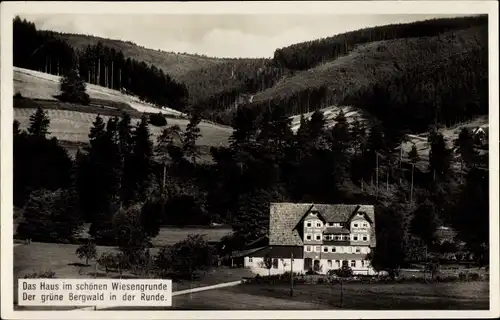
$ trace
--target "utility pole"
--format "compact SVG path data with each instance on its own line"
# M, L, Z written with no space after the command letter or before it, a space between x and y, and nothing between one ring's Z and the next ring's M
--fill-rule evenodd
M379 179L379 173L378 156L378 152L374 152L376 153L376 197L378 200L378 195Z
M113 80L114 76L113 69L113 61L111 61L111 89L113 89Z
M119 85L118 83L119 87L118 89L121 89L122 84L121 81L121 69L119 69Z
M412 204L413 198L413 192L414 176L414 163L412 163L411 179L411 183L410 198L410 204Z
M291 279L290 286L291 284L290 293L291 297L293 297L293 280L294 276L293 271L293 251L291 254Z
M343 300L343 279L341 276L340 283L340 308L342 308Z

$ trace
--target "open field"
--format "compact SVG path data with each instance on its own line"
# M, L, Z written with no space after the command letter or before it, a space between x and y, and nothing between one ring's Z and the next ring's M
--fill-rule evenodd
M449 310L454 309L484 310L489 308L489 282L456 282L452 283L430 283L426 284L414 283L382 284L363 284L349 283L343 285L342 309L369 310L427 309L434 310L445 309ZM327 305L335 309L340 307L340 285L303 284L295 286L293 299L289 297L290 289L288 285L263 285L246 284L235 287L223 289L233 293L236 299L239 294L263 296L275 298L287 298L296 301Z
M55 96L60 95L59 85L60 81L60 77L53 75L32 70L14 67L14 93L19 92L23 97L30 98L34 98L50 100L56 100ZM87 83L87 92L91 99L102 99L125 103L129 105L134 109L140 112L159 113L169 114L179 116L183 113L173 109L163 109L157 108L145 102L140 101L137 97L124 94L119 91Z
M46 111L50 119L50 128L51 136L54 136L63 141L86 143L88 142L88 134L97 115L92 113L87 113L75 111L46 109ZM213 146L227 145L228 139L232 132L231 128L214 125L214 124L203 122L198 125L202 135L198 141L198 145ZM14 118L20 122L21 129L26 129L29 124L29 116L34 113L37 109L25 108L14 108ZM168 126L178 124L183 131L186 127L189 120L179 119L173 119L167 118ZM150 131L152 135L152 141L156 142L156 139L161 133L165 127L158 127L150 125ZM106 122L111 116L102 115L103 120ZM134 118L133 122L134 124L139 120Z

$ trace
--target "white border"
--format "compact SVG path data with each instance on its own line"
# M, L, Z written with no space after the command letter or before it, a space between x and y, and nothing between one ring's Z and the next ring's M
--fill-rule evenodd
M1 202L1 264L2 282L1 317L8 319L64 319L70 316L66 313L58 311L13 311L12 287L13 283L12 172L12 127L13 115L12 102L13 90L12 47L12 19L17 14L37 13L122 14L126 13L145 14L331 14L489 14L489 40L490 132L490 311L342 311L338 310L324 311L150 311L76 311L71 314L71 319L132 319L136 318L159 319L198 319L202 318L219 319L243 318L250 319L277 318L307 318L311 319L340 318L471 318L476 317L487 318L500 316L498 303L499 293L499 259L498 154L498 131L498 1L399 1L279 2L191 2L187 3L147 2L32 2L1 2L1 98L1 177L2 188L0 196Z

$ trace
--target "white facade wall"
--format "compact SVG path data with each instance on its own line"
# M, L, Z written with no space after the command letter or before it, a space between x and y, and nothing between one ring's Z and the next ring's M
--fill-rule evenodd
M290 259L282 259L278 258L278 268L271 268L270 271L263 265L263 258L259 257L244 257L244 267L250 269L254 274L258 274L262 276L281 274L291 271ZM351 260L349 260L349 265L353 271L353 274L362 275L374 275L378 273L370 266L369 261L365 261L365 265L362 265L360 260L356 260L356 265L351 267ZM328 259L321 259L320 261L322 268L320 273L325 274L330 270L333 270L341 268L337 264L335 260L332 260L331 268L328 263ZM293 272L296 273L304 273L308 270L304 270L304 259L294 259Z
M263 264L265 260L261 257L244 257L244 267L250 269L253 273L258 274L262 276L280 274L291 271L291 266L290 259L286 259L276 258L278 261L278 268L271 268L270 271ZM294 259L293 268L293 273L300 273L304 272L304 263L303 259Z

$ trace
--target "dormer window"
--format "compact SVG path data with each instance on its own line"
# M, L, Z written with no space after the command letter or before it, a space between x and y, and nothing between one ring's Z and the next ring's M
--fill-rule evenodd
M321 226L322 228L322 224L321 221L317 221L316 223L316 227L320 228Z
M334 226L334 223L333 222L329 222L328 225L330 226Z
M365 222L361 225L364 227L368 227L368 223Z
M317 214L317 212L316 211L313 211L312 210L311 215L316 216Z
M358 227L358 224L356 223L354 223L354 227Z

